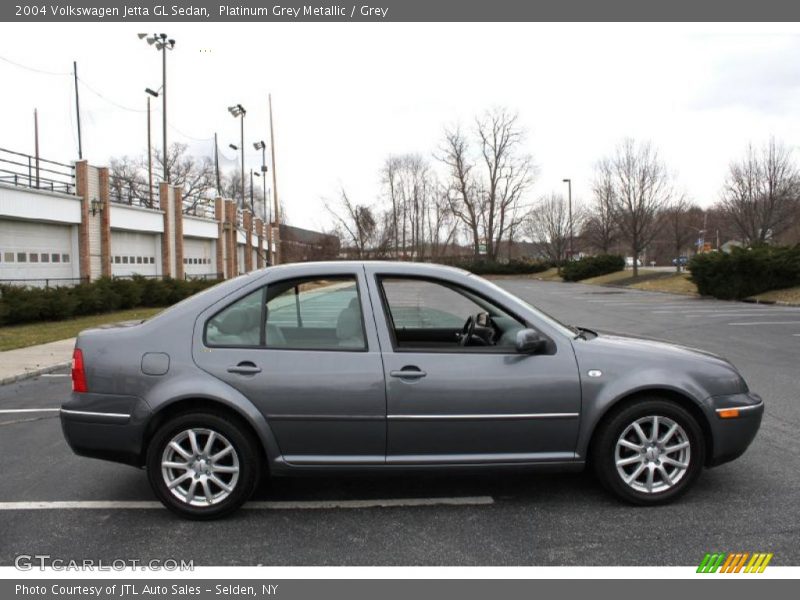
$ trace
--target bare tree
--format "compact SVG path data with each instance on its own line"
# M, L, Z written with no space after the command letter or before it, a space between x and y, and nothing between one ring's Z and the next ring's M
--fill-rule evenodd
M800 204L800 176L788 148L772 137L763 149L758 150L750 144L742 160L731 163L720 203L735 225L742 240L750 244L763 244L790 227L795 222Z
M174 143L169 146L167 157L168 171L170 175L170 184L182 188L185 212L192 212L198 204L210 200L216 190L216 173L213 161L208 157L199 157L188 154L188 145L180 143ZM160 166L163 174L164 166L164 159L162 150L155 150L154 162Z
M483 231L486 243L488 257L492 260L496 260L500 243L518 222L521 217L518 210L519 200L533 183L533 168L532 159L523 149L525 132L518 122L518 115L503 108L497 108L487 112L476 120L480 151L485 172L485 177L482 188L484 198L481 203L484 208Z
M472 242L474 255L476 259L480 254L481 226L484 213L483 196L478 193L473 171L475 165L469 155L469 145L466 137L460 128L445 130L444 139L440 154L439 159L447 168L450 192L448 196L452 213L462 222L467 230Z
M128 156L124 156L117 158L111 158L109 166L109 182L112 199L118 202L135 203L150 205L150 194L146 174L142 169L139 160Z
M698 215L702 215L701 209L692 203L683 195L679 195L662 211L661 220L676 259L679 258L696 234L699 228L695 227ZM676 271L681 272L680 260L676 260Z
M356 204L352 202L343 187L340 192L338 207L325 201L325 208L335 219L339 233L341 239L353 247L359 259L367 258L378 231L379 223L369 206Z
M549 195L541 198L536 205L528 214L523 222L524 234L539 246L548 259L556 265L559 274L568 254L570 225L569 206L561 194L552 193ZM573 228L582 221L582 214L580 210L573 210Z
M638 143L632 139L626 139L618 146L614 155L609 159L613 175L614 212L617 217L622 235L629 242L633 260L633 277L638 276L638 265L639 257L658 231L658 216L673 198L672 179L654 147L648 142Z
M615 214L615 200L614 171L612 163L608 158L597 162L594 179L592 185L593 201L585 222L584 233L589 243L604 254L610 253L612 246L619 237L619 228L617 218Z

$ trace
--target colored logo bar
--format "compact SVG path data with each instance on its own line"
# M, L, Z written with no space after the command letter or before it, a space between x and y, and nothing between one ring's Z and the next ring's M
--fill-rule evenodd
M773 553L751 553L743 552L741 553L706 553L703 559L697 569L696 573L763 573L773 556Z

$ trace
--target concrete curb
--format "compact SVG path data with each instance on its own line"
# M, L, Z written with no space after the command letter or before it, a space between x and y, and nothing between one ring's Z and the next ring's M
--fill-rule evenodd
M5 385L27 379L32 378L71 366L71 361L67 361L30 370L0 379L0 385Z

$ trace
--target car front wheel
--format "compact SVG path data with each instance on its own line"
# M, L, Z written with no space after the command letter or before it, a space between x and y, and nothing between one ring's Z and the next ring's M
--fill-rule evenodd
M162 425L151 440L147 457L148 478L156 495L166 507L184 517L192 519L212 519L221 517L237 509L250 498L258 482L260 463L257 444L251 434L223 415L211 413L181 414Z
M640 505L660 504L674 500L689 489L699 475L705 460L705 446L702 432L694 417L690 413L674 402L658 399L637 402L618 412L602 425L593 452L592 458L595 470L604 486L621 499Z

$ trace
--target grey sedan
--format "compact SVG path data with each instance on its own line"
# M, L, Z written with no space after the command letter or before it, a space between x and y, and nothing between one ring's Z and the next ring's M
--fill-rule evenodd
M87 330L78 337L73 358L73 394L60 410L65 437L77 454L145 467L154 492L167 507L188 518L209 519L231 513L250 497L260 478L324 472L446 470L509 468L579 470L590 464L605 487L624 501L645 506L672 500L688 490L704 468L735 459L745 451L759 428L764 406L729 361L701 351L650 340L618 336L562 324L490 282L461 270L435 265L374 262L299 263L264 269L224 282L132 327Z

